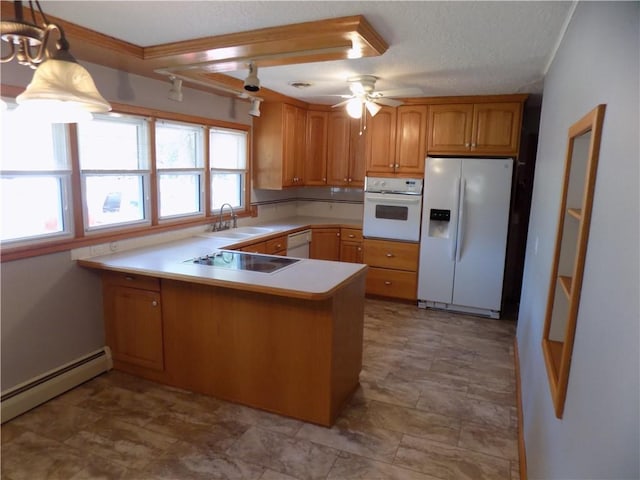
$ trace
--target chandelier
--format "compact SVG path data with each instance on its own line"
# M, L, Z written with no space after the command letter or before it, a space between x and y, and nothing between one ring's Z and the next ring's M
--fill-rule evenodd
M57 123L69 123L91 118L91 113L106 112L111 110L111 106L99 93L89 72L76 61L69 51L69 44L61 26L49 21L42 10L38 0L29 1L29 7L32 23L25 20L21 1L14 1L15 19L1 21L0 31L3 45L8 45L8 54L0 59L1 63L6 63L15 59L20 65L28 66L36 70L32 79L24 92L15 98L21 108L33 113L36 119L43 119ZM48 44L56 31L58 37L53 54L49 52ZM34 4L43 21L41 26L37 25Z

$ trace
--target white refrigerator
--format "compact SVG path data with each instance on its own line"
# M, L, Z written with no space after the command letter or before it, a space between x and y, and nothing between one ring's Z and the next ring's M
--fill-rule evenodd
M513 159L465 158L440 158L426 157L418 282L418 306L457 311L499 318L500 314L510 202L513 164Z

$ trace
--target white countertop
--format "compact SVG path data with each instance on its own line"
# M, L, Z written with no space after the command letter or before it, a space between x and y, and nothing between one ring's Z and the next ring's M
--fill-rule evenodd
M304 259L271 273L234 270L191 263L190 259L206 255L232 245L223 235L234 229L225 232L205 233L189 238L112 254L79 260L81 266L190 282L298 298L321 299L331 296L337 288L366 269L366 265L342 262ZM252 226L270 228L272 232L243 239L234 243L257 242L279 234L283 234L309 226L328 225L359 226L358 222L341 219L328 219L313 217L295 217Z

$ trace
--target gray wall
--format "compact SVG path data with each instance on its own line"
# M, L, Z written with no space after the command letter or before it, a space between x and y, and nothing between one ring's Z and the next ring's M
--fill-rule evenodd
M517 337L522 378L524 429L529 479L640 479L639 310L639 194L639 98L640 4L636 2L579 2L545 81L535 180ZM564 414L561 420L555 418L541 348L542 332L560 196L568 127L600 103L607 104L580 307Z
M1 314L0 319L1 341L1 387L3 391L104 346L101 287L98 275L77 266L68 251L55 254L3 263L1 267ZM102 94L109 101L189 114L250 125L249 103L184 88L184 101L179 103L167 99L170 82L161 82L95 65L83 63L89 70ZM2 83L12 85L26 85L34 72L13 62L2 66Z

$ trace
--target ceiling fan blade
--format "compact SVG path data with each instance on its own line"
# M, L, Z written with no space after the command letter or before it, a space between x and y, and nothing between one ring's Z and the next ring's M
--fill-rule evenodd
M397 89L381 91L374 91L371 95L377 98L382 97L388 98L391 97L406 97L417 96L422 95L423 91L419 88L415 88L411 88Z
M375 103L392 107L396 107L404 104L403 103L403 102L389 98L372 98L371 101Z
M332 105L332 108L334 108L342 106L347 104L351 99L349 97L349 99L338 103L334 105Z

